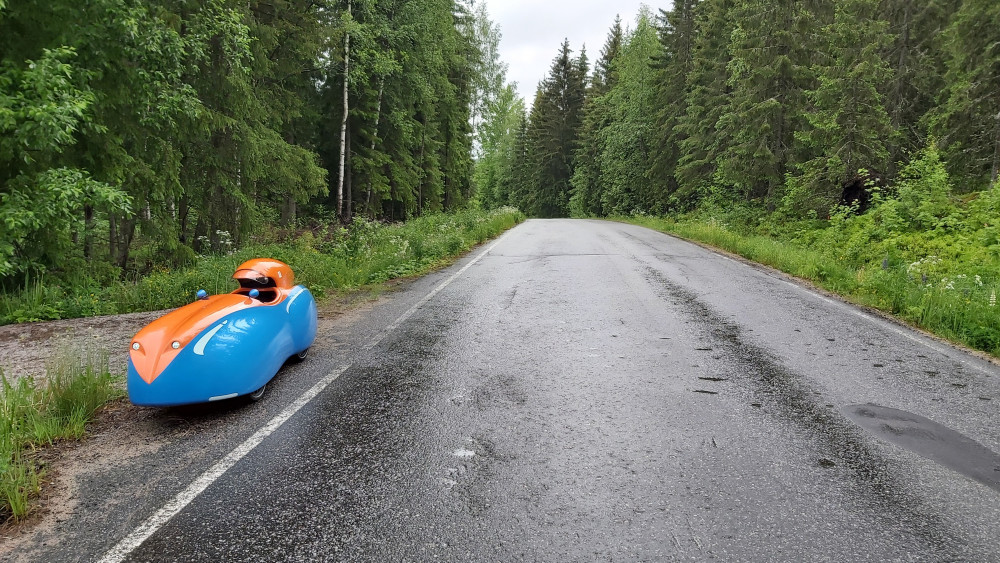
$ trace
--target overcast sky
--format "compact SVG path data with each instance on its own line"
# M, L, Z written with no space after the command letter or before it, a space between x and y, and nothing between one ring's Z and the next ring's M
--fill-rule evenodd
M591 67L600 53L616 15L621 15L623 27L632 27L641 5L645 3L657 14L659 8L669 8L669 0L570 0L484 0L493 21L499 26L502 36L500 49L503 60L508 63L508 81L517 81L519 92L529 106L533 100L537 84L546 76L564 38L568 38L574 56L578 55L581 48L585 43Z

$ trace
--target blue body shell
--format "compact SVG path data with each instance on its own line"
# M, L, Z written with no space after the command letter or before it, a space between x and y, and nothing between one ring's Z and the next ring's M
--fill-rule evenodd
M287 359L308 349L314 341L317 330L317 306L310 292L304 286L295 286L284 300L272 305L264 304L238 310L212 322L185 345L150 384L140 376L130 356L128 363L127 387L130 399L135 405L164 407L221 400L252 393L268 383Z

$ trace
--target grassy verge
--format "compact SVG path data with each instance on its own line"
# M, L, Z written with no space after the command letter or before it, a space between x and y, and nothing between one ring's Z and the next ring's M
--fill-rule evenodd
M426 216L396 226L357 220L350 228L318 233L308 232L285 242L253 245L226 256L203 256L194 266L175 271L161 270L139 280L117 283L107 287L63 287L37 282L12 295L0 295L0 324L33 320L68 318L163 309L187 304L199 288L213 293L228 292L236 287L230 277L238 264L253 257L266 256L290 263L300 283L305 284L317 296L364 287L376 287L389 279L420 274L447 264L472 247L494 237L525 219L516 209L506 208L490 212L470 211L455 214ZM38 495L44 469L38 461L38 450L62 440L79 439L96 411L109 401L124 396L121 380L109 374L107 355L86 355L65 353L47 367L46 377L36 380L26 377L10 382L0 374L0 520L21 518L30 511L32 499Z
M813 282L820 287L843 296L855 303L883 311L942 337L1000 357L1000 310L997 306L997 295L1000 291L994 265L952 263L945 275L929 276L921 271L921 266L928 262L926 258L908 262L906 257L886 255L883 260L859 264L845 255L841 259L837 247L816 248L767 236L738 233L720 223L693 218L661 218L643 216L614 219L643 226L714 246ZM957 273L965 267L969 273Z
M393 278L421 274L441 265L475 245L494 237L522 221L525 216L515 209L505 208L488 212L471 210L453 214L439 214L417 218L402 224L386 225L358 219L349 227L301 234L290 240L266 244L252 244L229 255L200 257L195 265L177 270L162 269L140 279L113 283L105 287L51 285L37 280L20 291L0 296L0 324L156 310L180 306L190 302L197 289L206 289L210 294L228 292L237 287L230 277L238 264L253 257L272 257L290 264L299 283L305 284L318 299L328 293L380 283Z
M46 377L36 382L33 378L24 377L11 382L0 372L0 473L0 520L11 518L20 519L30 511L32 499L40 493L40 480L45 472L36 455L40 449L60 441L78 439L84 435L86 425L100 407L109 401L124 396L119 378L109 374L107 354L81 354L64 352L47 366Z

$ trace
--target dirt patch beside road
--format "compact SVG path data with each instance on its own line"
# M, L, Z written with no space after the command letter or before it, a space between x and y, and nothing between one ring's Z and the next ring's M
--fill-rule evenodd
M72 350L80 352L95 351L107 351L112 373L123 373L130 340L145 325L162 315L166 311L154 311L119 315L18 324L0 326L0 369L10 380L25 376L39 376L45 373L46 364L61 351Z

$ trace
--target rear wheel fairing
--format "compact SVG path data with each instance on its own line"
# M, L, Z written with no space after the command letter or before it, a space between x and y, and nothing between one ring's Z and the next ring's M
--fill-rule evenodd
M293 354L300 353L311 346L316 336L318 324L318 314L316 302L310 292L303 286L295 286L285 301L285 307L290 319L296 319L292 324L292 333L295 348Z

